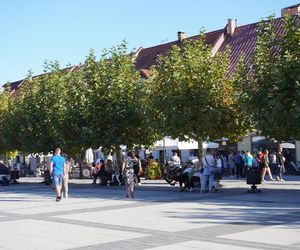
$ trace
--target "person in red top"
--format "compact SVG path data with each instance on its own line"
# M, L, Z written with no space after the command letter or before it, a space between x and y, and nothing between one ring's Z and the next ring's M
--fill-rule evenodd
M262 167L263 153L260 151L258 151L257 156L258 154L257 160L258 158L258 163L260 168L262 168Z
M97 179L100 175L104 173L105 169L105 164L103 160L99 160L101 161L97 162L95 167L93 171L92 178L93 176L93 184L96 184Z

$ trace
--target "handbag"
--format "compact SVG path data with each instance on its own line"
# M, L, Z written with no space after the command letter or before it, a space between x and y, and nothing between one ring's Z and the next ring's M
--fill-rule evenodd
M207 156L204 157L207 164L208 168L210 174L214 174L218 172L219 171L218 167L209 165L207 160L206 157Z

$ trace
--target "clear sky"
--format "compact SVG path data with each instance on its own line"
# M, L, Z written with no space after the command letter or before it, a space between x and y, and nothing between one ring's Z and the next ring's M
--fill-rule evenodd
M225 27L228 18L238 19L238 25L242 25L255 22L273 13L280 17L280 9L300 2L300 0L147 0L18 0L0 0L0 30L1 34L0 47L0 85L8 81L12 82L24 78L30 68L36 74L41 73L44 60L58 60L63 67L69 63L73 65L83 61L92 47L99 55L103 49L119 44L122 40L126 38L130 50L141 47L145 48L172 41L177 39L177 31L185 31L189 37L199 33L200 27L204 27L208 32Z

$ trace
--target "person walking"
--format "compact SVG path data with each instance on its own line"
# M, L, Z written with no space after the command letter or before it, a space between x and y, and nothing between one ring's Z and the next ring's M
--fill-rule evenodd
M234 154L232 150L231 150L229 155L228 156L228 160L229 172L229 176L234 176L234 172L236 168L236 166L234 160Z
M277 164L277 156L276 151L272 151L270 154L270 164L271 162L270 167L272 175L273 174L277 174L277 168L276 170Z
M62 193L64 198L68 198L69 197L68 194L68 187L69 173L71 165L71 160L67 155L65 161L64 174L63 178Z
M56 148L54 152L54 156L51 159L49 172L53 179L56 195L56 202L60 202L62 198L61 193L62 185L62 181L63 177L65 174L65 161L64 157L61 156L61 150L58 146L58 148Z
M254 159L250 152L248 151L247 150L245 157L245 162L246 172L245 170L246 176L247 176L249 169L253 167L253 163Z
M128 152L127 156L124 157L122 167L122 173L124 177L125 184L126 190L126 197L129 198L134 198L134 169L133 167L136 162L138 162L138 160L132 152Z
M134 170L135 178L135 182L137 185L141 185L141 181L140 176L141 170L142 170L140 158L138 153L136 155L135 153L135 157L139 160L136 162L135 162L133 166Z
M239 175L242 179L243 177L243 163L244 165L243 159L240 152L238 151L236 151L233 158L236 168L235 175L236 173L236 179L238 179Z
M282 148L278 148L276 154L276 167L277 181L283 181L285 180L281 177L283 177L284 169L284 158L282 152Z
M266 182L267 181L263 178L265 178L265 174L268 173L269 176L271 181L275 180L273 179L269 165L270 163L269 158L269 154L268 150L265 150L263 154L262 163L262 174L261 179L262 177L262 182Z
M204 170L202 174L201 183L201 188L200 192L203 193L206 191L206 185L208 178L209 180L209 192L211 193L213 192L214 178L214 168L216 168L216 161L214 155L212 154L210 149L209 148L206 150L206 154L203 156L202 161L203 166Z

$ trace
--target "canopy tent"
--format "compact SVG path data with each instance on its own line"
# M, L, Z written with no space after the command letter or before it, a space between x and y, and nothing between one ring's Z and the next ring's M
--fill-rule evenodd
M177 139L175 139L175 140L168 137L167 137L162 140L156 142L154 146L154 149L157 150L169 150L167 149L176 150L183 150L198 149L198 142L192 139L187 141L180 141ZM202 145L203 149L210 148L219 148L219 144L218 143L210 142L203 142Z
M214 142L203 142L203 144L202 144L204 149L210 148L211 149L215 149L219 148L219 144Z

